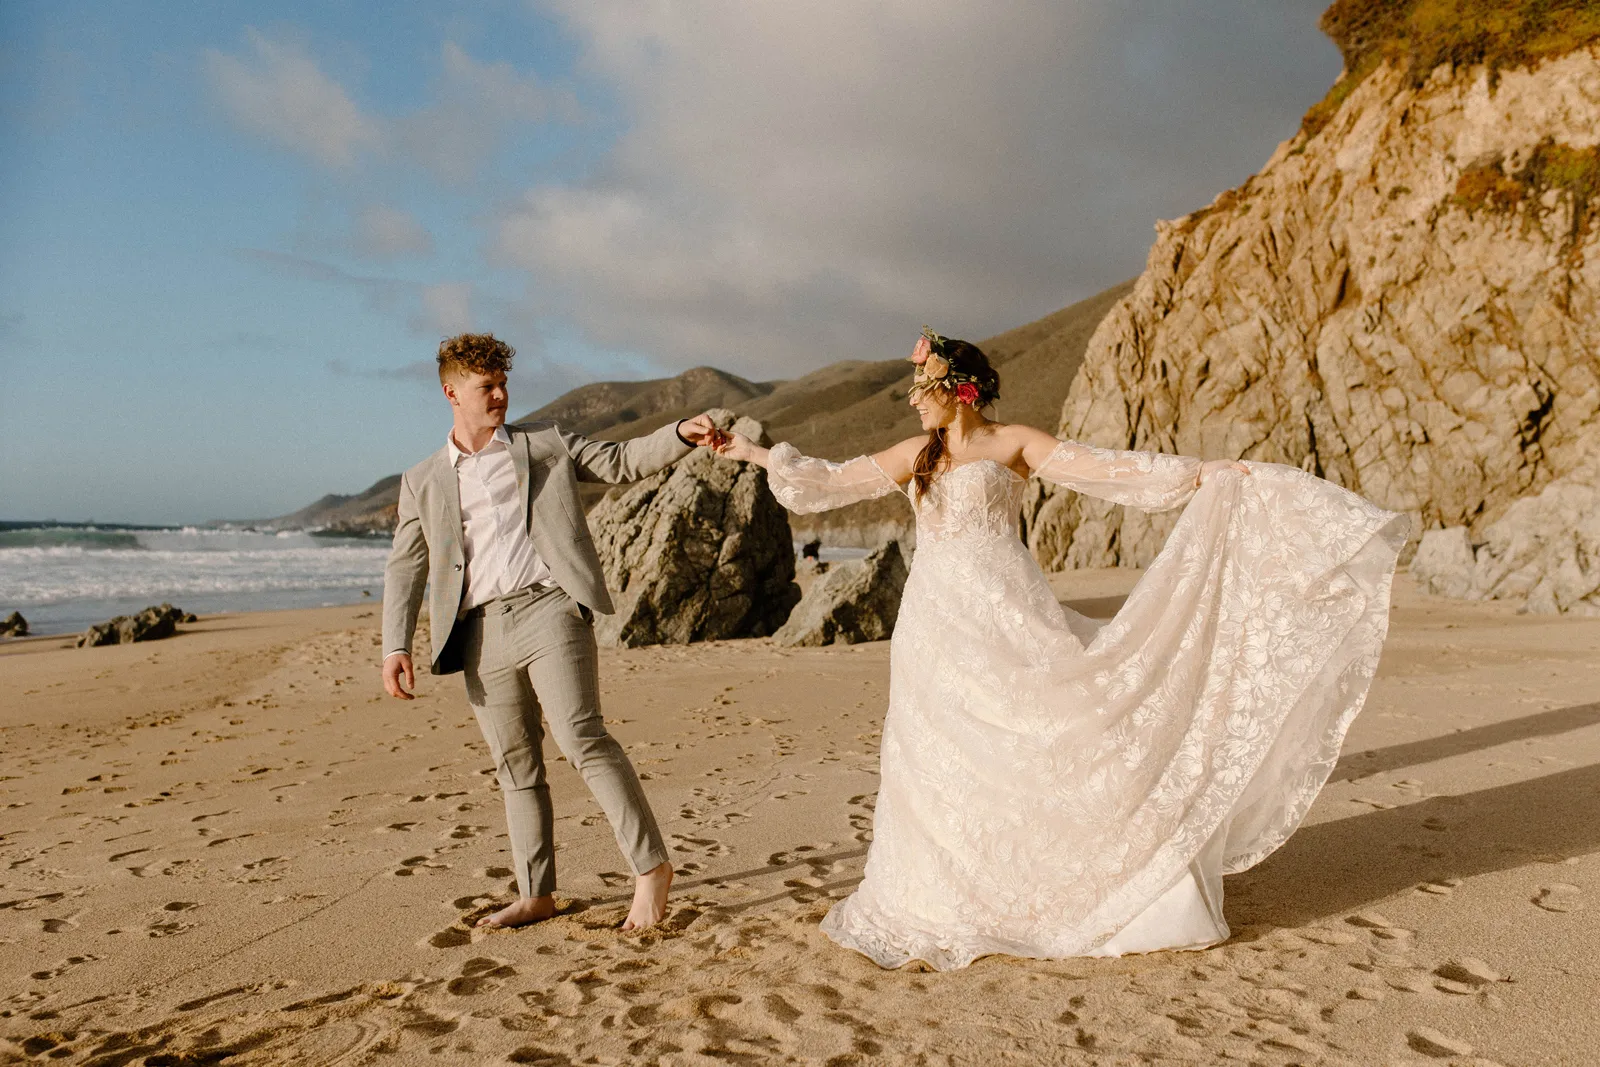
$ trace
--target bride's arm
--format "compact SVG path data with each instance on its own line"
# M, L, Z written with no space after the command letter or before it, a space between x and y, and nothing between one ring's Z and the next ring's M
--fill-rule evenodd
M770 487L776 499L790 511L800 513L823 511L895 492L911 475L911 468L916 452L905 455L907 445L921 444L913 439L876 454L837 463L805 456L785 441L767 450L739 434L728 434L717 450L723 457L757 464L767 469Z
M1187 502L1207 476L1220 469L1235 469L1249 474L1247 466L1230 461L1202 461L1195 458L1162 453L1112 450L1059 440L1037 429L1018 427L1027 435L1021 452L1033 475L1089 496L1148 510L1162 510L1177 507Z

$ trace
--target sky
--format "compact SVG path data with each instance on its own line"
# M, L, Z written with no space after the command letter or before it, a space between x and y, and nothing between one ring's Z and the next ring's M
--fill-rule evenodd
M586 381L659 377L707 364L758 380L793 378L837 359L886 359L908 351L922 324L974 340L1025 323L1139 273L1158 221L1194 211L1256 171L1339 74L1339 54L1315 27L1325 0L820 0L805 4L611 0L333 0L113 2L6 0L0 7L0 519L176 523L278 516L330 492L353 493L439 448L450 424L431 362L441 338L465 330L492 331L518 348L511 408L521 414Z

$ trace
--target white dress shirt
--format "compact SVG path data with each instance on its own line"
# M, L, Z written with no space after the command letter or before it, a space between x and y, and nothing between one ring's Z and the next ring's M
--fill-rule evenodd
M495 598L535 584L553 584L551 572L532 544L527 531L520 490L510 451L511 439L503 425L497 428L488 444L474 454L461 451L451 434L447 436L448 452L457 475L462 525L465 568L460 611L464 612Z

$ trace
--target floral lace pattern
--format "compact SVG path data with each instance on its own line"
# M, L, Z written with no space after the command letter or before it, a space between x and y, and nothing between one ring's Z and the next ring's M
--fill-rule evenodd
M821 927L831 938L890 968L918 958L945 970L990 953L1052 958L1087 954L1114 936L1198 861L1208 883L1258 862L1292 834L1332 769L1346 730L1365 698L1386 632L1390 583L1406 520L1300 470L1266 463L1213 475L1196 491L1198 460L1106 450L1063 442L1037 473L1081 492L1143 508L1188 504L1167 544L1112 621L1101 624L1063 608L1016 532L1023 479L992 460L964 464L939 477L916 508L919 538L891 647L891 692L883 733L874 839L858 891L832 909ZM858 499L871 478L851 477L830 488L824 469L813 468L803 499L813 511ZM792 483L772 478L781 502Z

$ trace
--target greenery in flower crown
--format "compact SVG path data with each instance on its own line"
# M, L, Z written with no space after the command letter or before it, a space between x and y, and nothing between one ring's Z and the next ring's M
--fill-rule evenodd
M956 366L957 350L962 343L943 336L925 325L921 332L921 338L909 359L916 365L913 384L910 395L914 401L920 393L935 388L952 392L957 402L982 408L997 399L997 382L983 379Z

